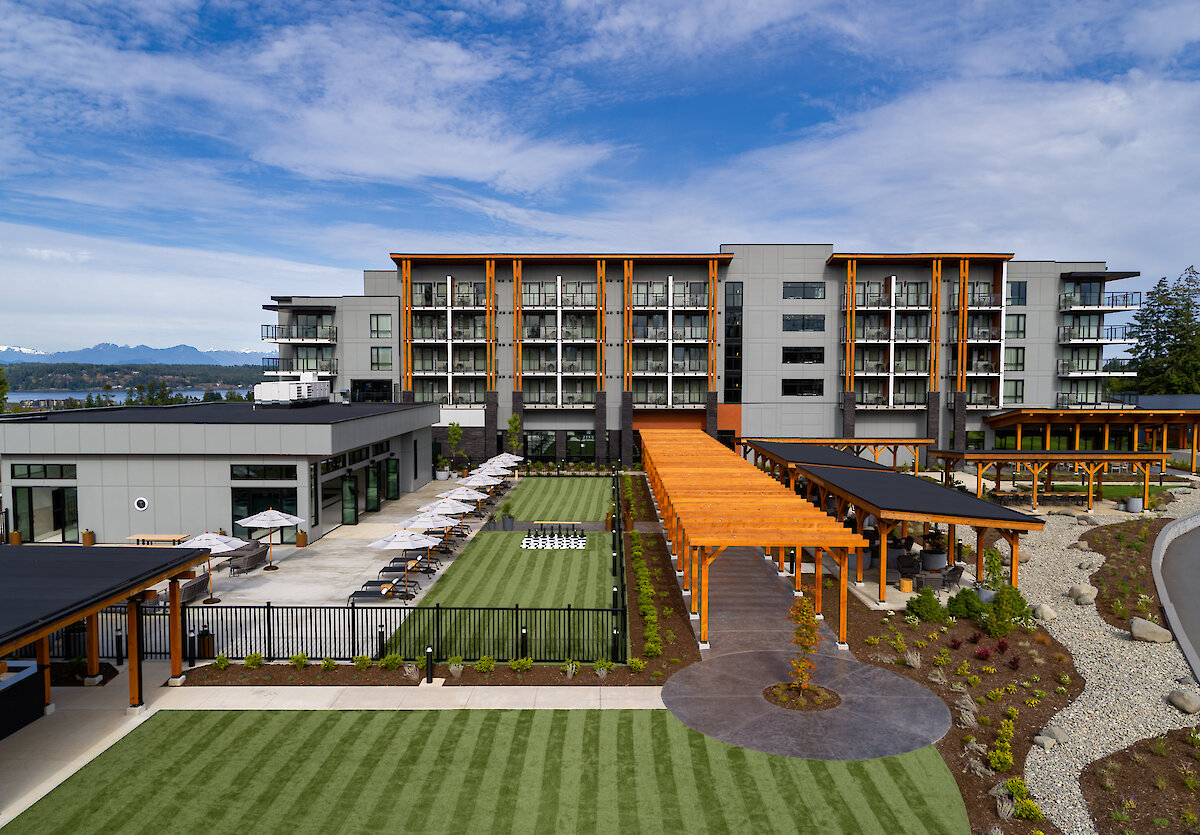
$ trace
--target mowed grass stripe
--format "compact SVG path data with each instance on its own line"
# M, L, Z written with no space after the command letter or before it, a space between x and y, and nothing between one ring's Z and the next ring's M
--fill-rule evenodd
M611 509L612 491L612 479L605 477L553 477L534 476L521 479L505 500L511 502L513 516L518 522L549 521L603 521Z
M737 749L686 728L665 711L474 711L252 712L166 711L156 714L9 825L13 833L77 832L84 821L88 830L205 833L283 828L293 834L390 830L418 825L424 831L472 832L649 831L883 833L964 833L969 831L965 810L947 766L932 748L880 760L846 763L797 760ZM187 740L187 746L164 745L163 740Z

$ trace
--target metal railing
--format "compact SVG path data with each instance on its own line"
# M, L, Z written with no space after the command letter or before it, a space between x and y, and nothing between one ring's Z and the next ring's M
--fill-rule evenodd
M639 327L635 326L633 329L633 339L640 339L663 340L668 339L668 329L665 327Z
M448 362L444 360L437 360L433 361L415 361L413 369L414 373L447 373L449 366Z
M967 392L952 392L948 394L947 403L948 408L954 408L957 397L961 394L963 397L968 408L993 408L997 407L998 403L996 396L989 393Z
M1125 402L1115 397L1105 390L1097 393L1059 392L1057 396L1057 405L1062 408L1071 407L1106 408L1119 408L1125 406Z
M444 291L441 293L423 293L414 291L412 298L412 307L439 308L444 308L448 306L448 298Z
M677 360L672 362L672 371L676 373L708 373L708 362L704 359L699 360Z
M856 308L887 308L892 304L888 293L864 293L860 292L855 294L854 301ZM841 294L840 301L842 309L847 308L847 294Z
M1123 308L1140 307L1142 303L1142 292L1103 292L1101 293L1093 293L1059 294L1059 309L1096 307L1099 308Z
M887 327L864 326L855 328L854 333L854 339L857 341L888 341L890 338L890 329ZM841 332L842 342L846 341L846 329L842 327Z
M598 303L598 295L594 290L589 292L569 293L564 292L562 295L562 307L596 307Z
M929 370L929 363L928 359L918 361L898 360L894 362L893 371L896 373L927 373Z
M708 307L708 299L707 294L677 293L673 297L673 303L675 307Z
M708 340L708 332L707 328L684 327L674 327L672 330L672 338L675 340Z
M965 341L998 341L1001 337L1001 328L994 326L969 326L966 331ZM948 333L948 340L952 342L958 340L958 328L952 327Z
M631 307L667 307L667 295L665 292L659 293L640 293L635 290L631 296Z
M454 340L479 341L486 341L487 337L485 328L453 328L452 332Z
M337 328L333 326L295 326L261 325L261 339L267 341L278 341L283 340L333 342L337 340Z
M575 361L562 361L562 372L569 374L595 374L598 370L594 361L589 362Z
M862 392L857 394L855 399L856 405L871 406L876 406L887 405L887 394Z
M902 290L895 296L895 307L929 307L931 300L930 291Z
M667 405L667 396L666 392L654 392L640 393L635 391L633 394L633 403L636 405Z
M470 392L466 393L454 393L451 398L451 403L455 405L484 405L485 401L485 395L481 392L479 393Z
M894 338L897 341L925 341L929 339L931 331L929 325L908 325L895 327Z
M526 390L523 395L523 403L526 405L558 405L558 396L556 391L530 391Z
M325 359L317 358L280 358L264 357L262 361L263 373L289 373L312 372L330 374L337 374L338 362L336 358Z
M563 406L577 406L594 405L596 401L595 392L568 392L564 391L562 396Z
M1123 342L1128 341L1128 325L1110 325L1112 326L1094 327L1064 326L1059 329L1059 342L1080 341L1106 341Z
M593 341L598 337L594 327L587 328L563 326L562 330L562 339L567 340L582 340Z
M538 339L549 340L556 339L558 330L556 326L525 325L522 330L522 339Z
M460 292L456 291L453 297L453 301L452 306L457 308L462 307L485 307L487 303L487 294L484 292Z
M555 373L558 369L558 363L554 361L524 361L522 364L522 373Z
M557 307L557 293L546 293L523 291L521 298L522 307Z
M676 391L672 392L672 405L705 405L707 401L707 393L703 391L692 391Z
M667 363L663 361L639 361L635 359L634 364L633 373L637 374L656 373L666 373L668 369Z
M452 369L454 373L467 374L485 374L487 370L486 360L480 361L469 361L457 361L453 363Z
M432 328L414 328L412 338L415 340L419 339L432 340L439 340L443 341L448 339L448 330L444 327L439 328L436 327Z

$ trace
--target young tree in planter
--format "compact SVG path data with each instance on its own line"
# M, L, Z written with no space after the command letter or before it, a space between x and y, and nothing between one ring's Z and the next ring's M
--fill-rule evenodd
M507 423L506 438L506 445L510 453L514 455L519 455L521 450L522 431L520 414L514 413L510 417Z
M451 422L447 429L447 437L450 450L451 465L455 467L461 466L459 459L461 455L459 448L463 439L463 431L461 425L457 422Z
M810 598L806 596L796 600L789 612L789 618L795 625L792 642L799 647L799 653L790 661L792 669L790 675L794 685L803 690L809 688L811 683L811 671L816 668L810 657L816 650L819 644L818 625Z

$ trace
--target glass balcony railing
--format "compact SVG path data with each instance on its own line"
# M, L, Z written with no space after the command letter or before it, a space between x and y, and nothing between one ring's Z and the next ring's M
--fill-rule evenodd
M894 332L894 339L897 341L927 341L930 336L930 327L927 325L906 325L904 326L897 326Z
M684 327L674 327L672 330L672 338L675 340L708 340L708 332L707 328Z
M639 327L635 326L633 329L633 338L647 340L666 340L668 337L668 331L666 327Z
M855 399L856 405L865 406L887 406L887 395L880 392L857 392Z
M444 308L448 306L448 299L445 293L437 294L414 291L412 298L412 306L415 308L419 307L432 308Z
M931 300L930 291L903 290L896 295L895 302L895 306L899 308L920 307L929 307Z
M640 293L635 291L631 297L631 306L641 308L649 307L658 308L663 308L667 307L667 295L665 292L659 293Z
M677 293L673 297L673 303L675 307L708 307L708 299L707 294Z
M1140 307L1142 303L1142 292L1099 292L1089 293L1059 294L1059 309L1086 308L1102 308L1119 309Z
M1115 325L1100 327L1064 326L1059 329L1059 342L1083 341L1114 342L1126 342L1131 341L1128 336L1128 325Z
M487 374L486 362L466 360L464 361L456 361L452 364L451 369L456 374Z
M1078 407L1091 408L1121 408L1128 405L1122 398L1107 391L1102 390L1098 392L1059 392L1057 396L1057 407L1062 408Z
M558 369L558 363L555 361L539 361L533 362L526 360L522 365L522 372L535 374L540 373L556 373Z
M634 360L633 374L653 374L666 373L668 369L668 364L664 361L658 361Z
M1001 337L1001 328L994 326L969 326L966 331L965 337L965 341L999 341ZM958 328L950 328L948 335L948 340L953 342L958 340Z
M596 307L598 304L598 298L596 290L573 293L564 292L562 295L562 307Z
M708 373L708 363L706 359L698 359L696 360L676 360L672 362L672 371L675 373Z
M673 391L671 400L673 405L705 405L707 401L707 392L696 390L689 390L685 391Z
M437 360L433 361L420 361L414 362L413 372L419 374L443 374L448 372L449 368L448 362L444 360Z
M337 374L338 360L334 358L277 358L267 357L262 360L263 373L290 373L313 372L320 374Z
M534 340L552 340L557 338L558 330L557 326L530 325L526 324L522 329L522 335L523 339Z
M952 392L948 394L947 403L948 408L954 408L956 400L960 396L964 398L965 402L967 408L996 408L998 405L997 397L991 393L983 392Z
M923 393L921 394L912 394L906 395L896 394L893 399L893 406L900 407L927 407L927 395Z
M561 329L562 335L562 339L572 341L593 341L598 337L594 326L580 327L565 326Z
M449 396L447 392L443 391L424 391L418 390L414 392L414 401L418 403L438 403L444 405L448 404L449 400Z
M485 307L487 303L487 296L486 292L464 292L456 291L453 297L453 307L459 308L468 307Z
M523 395L523 403L526 405L558 405L558 396L556 391L525 391Z
M521 301L523 308L532 307L557 307L557 293L544 293L523 291Z
M564 360L561 364L562 372L566 374L595 374L597 370L594 360L585 362L585 361L576 360L568 361Z
M1117 358L1104 360L1097 358L1086 358L1088 359L1058 360L1058 371L1059 375L1072 374L1130 373L1137 373L1130 358Z
M888 341L890 338L890 329L886 326L865 326L856 327L854 331L854 337L855 341ZM846 341L846 328L841 328L842 342Z
M337 328L332 326L294 326L262 325L261 330L261 339L267 341L299 341L334 342L337 338Z
M562 398L564 406L585 406L594 405L596 401L595 392L572 392L564 391Z
M666 391L656 392L642 392L634 391L632 400L635 405L667 405L668 400Z
M481 391L476 392L458 392L453 394L450 401L454 405L483 405L485 402L485 394Z
M471 341L486 341L487 337L485 328L470 327L462 328L456 327L452 329L452 337L454 340Z
M891 302L890 297L887 293L871 293L857 292L854 296L854 304L856 309L869 308L885 308L889 307ZM842 310L847 307L847 295L842 294L840 298Z
M895 373L928 373L929 369L929 363L927 359L917 360L905 360L901 359L894 362L893 369Z

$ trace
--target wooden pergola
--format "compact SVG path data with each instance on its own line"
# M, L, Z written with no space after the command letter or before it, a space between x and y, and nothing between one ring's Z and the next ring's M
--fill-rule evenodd
M691 614L699 616L701 646L708 644L709 567L727 547L760 547L777 561L780 572L784 570L785 548L796 548L795 591L800 591L803 548L811 548L815 556L814 607L821 613L821 568L824 553L828 553L840 568L839 591L841 603L838 630L839 643L846 644L846 619L847 569L850 552L861 553L868 543L860 534L849 530L700 430L642 429L642 458L649 484L659 506L683 588L691 597Z
M989 469L994 470L996 489L1000 487L1000 473L1005 465L1013 466L1017 473L1028 472L1032 482L1032 508L1037 509L1039 481L1044 472L1046 492L1052 492L1052 475L1056 464L1068 464L1087 474L1087 508L1092 510L1097 478L1102 496L1103 486L1103 474L1112 463L1129 463L1142 477L1143 502L1149 505L1150 471L1154 465L1164 467L1169 456L1164 452L1090 451L1026 451L1004 450L978 451L930 450L928 456L952 462L960 462L975 466L977 477L976 497L982 497L984 479ZM948 468L943 477L948 484L949 472Z
M1009 582L1015 587L1018 581L1019 535L1024 532L1043 529L1045 523L1039 518L1020 513L907 474L879 471L802 465L798 468L805 481L805 496L825 509L831 496L835 501L835 520L844 520L850 507L854 509L856 530L861 534L865 517L869 514L875 516L880 546L878 602L886 604L886 543L890 532L898 526L906 536L909 524L929 525L944 524L948 527L948 545L952 554L958 526L971 527L976 533L976 578L983 574L982 540L988 529L994 529L1010 544L1012 559ZM858 559L856 581L863 581L863 565Z
M153 586L168 580L170 662L172 678L182 676L183 650L180 581L196 577L195 567L210 559L208 549L140 547L26 545L22 546L0 546L0 607L5 613L0 619L0 658L34 643L37 663L43 679L45 703L50 705L50 638L57 630L84 621L86 672L89 677L99 676L99 612L113 605L125 605L126 614L125 633L128 646L129 705L136 708L143 705L138 605L157 596Z
M1016 409L984 417L984 421L994 430L1015 428L1017 450L1022 450L1025 438L1040 436L1042 450L1049 449L1051 434L1055 428L1068 428L1076 452L1080 451L1083 429L1102 434L1097 451L1109 451L1114 430L1130 433L1130 451L1139 452L1141 434L1147 433L1150 451L1159 451L1166 455L1171 428L1177 431L1177 449L1190 449L1190 471L1196 474L1200 421L1200 409L1158 409L1114 408L1110 409Z
M892 469L896 469L898 462L898 449L903 448L912 454L914 461L914 473L919 474L919 450L923 447L931 447L936 439L928 438L774 438L742 438L744 446L756 441L773 441L829 447L833 449L852 452L855 456L861 456L864 451L868 450L872 453L874 462L878 464L881 453L887 449L892 455Z

